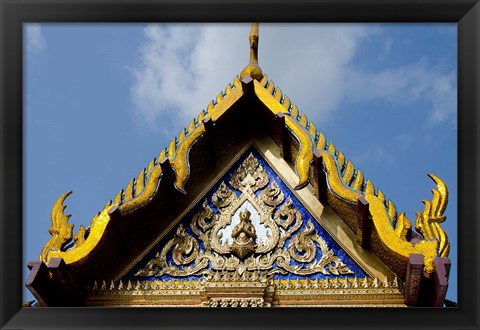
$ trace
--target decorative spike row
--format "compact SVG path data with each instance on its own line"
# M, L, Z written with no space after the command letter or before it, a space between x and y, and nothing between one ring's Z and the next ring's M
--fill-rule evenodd
M266 74L264 74L260 81L261 86L265 87L266 86L268 82L268 78Z
M158 161L160 161L164 158L165 158L167 150L166 149L162 149L162 150L159 154L157 158Z
M143 169L138 175L136 180L135 181L135 196L136 196L140 195L143 190L145 185L145 181L146 175L145 176L146 169Z
M336 150L334 145L333 142L330 141L327 151L331 153L333 155L335 155Z
M326 139L323 133L321 132L319 132L318 141L317 139L316 149L319 150L324 150L326 146Z
M347 166L346 166L342 177L343 177L344 182L348 185L349 185L354 173L354 168L353 164L350 160L347 162Z
M206 114L211 114L212 110L215 108L215 104L213 100L208 104Z
M218 104L223 100L224 96L222 92L220 92L217 96L215 102L216 100L216 104Z
M179 134L179 135L177 140L179 145L183 140L184 140L186 135L185 133L185 129L182 129Z
M342 170L345 163L345 158L344 154L340 151L338 151L337 156L337 160L340 170Z
M353 184L352 188L357 189L355 190L361 191L362 189L364 180L363 173L360 169L358 169Z
M136 179L132 179L128 184L125 190L124 199L126 201L128 201L132 199L133 197L133 190L134 180Z
M195 128L196 128L195 121L196 120L192 119L187 129L187 134L188 134L192 133Z
M225 89L225 95L231 94L230 93L232 89L232 86L229 84L228 83Z
M147 168L146 174L147 172L148 176L151 172L156 163L156 158L153 158L151 162L149 164Z
M278 86L275 90L273 95L276 101L280 103L281 103L282 97L282 92L280 88Z
M302 126L306 128L307 126L308 121L307 120L306 115L302 112L300 116L300 120L299 121Z
M119 204L117 203L121 202L121 197L123 192L123 188L122 190L118 192L116 196L114 197L113 204Z
M385 197L382 191L380 190L378 190L377 195L377 196L381 201L385 203Z
M285 95L283 98L282 102L282 106L286 109L287 109L287 112L290 108L291 104L290 98L289 97Z
M373 184L370 180L367 180L366 184L365 193L372 194L376 193L375 192Z
M394 227L396 226L397 214L396 208L394 203L390 200L388 200L388 214L390 218L391 222L392 220L392 224Z
M275 87L274 83L271 79L268 83L268 86L266 88L268 93L273 95L273 94Z
M174 155L175 155L176 147L176 138L173 138L171 141L167 150L168 156L168 158L173 159Z
M360 287L359 286L358 280L356 276L355 277L353 283L353 287L356 288Z
M197 123L202 123L203 119L204 119L206 114L205 115L205 111L201 111L197 118ZM157 158L160 159L162 158Z
M362 287L364 288L368 288L369 286L368 278L366 277L365 277L362 282Z
M315 126L313 122L310 122L309 128L309 132L312 136L313 137L315 138L317 133L316 127Z
M292 118L297 119L299 112L297 107L294 103L291 108L290 115L291 113Z

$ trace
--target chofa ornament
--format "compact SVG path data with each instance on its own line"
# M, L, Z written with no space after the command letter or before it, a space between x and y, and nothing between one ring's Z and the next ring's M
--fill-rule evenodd
M210 199L215 208L211 208L206 198L200 210L194 214L189 224L190 232L180 224L174 237L166 243L160 252L134 275L138 277L160 277L164 275L183 277L194 275L199 276L215 271L231 271L236 270L241 274L245 271L265 271L269 274L279 273L284 274L289 273L302 276L319 273L333 276L353 274L349 267L340 260L328 246L324 239L318 234L311 220L304 222L301 214L294 206L290 197L285 200L285 194L263 168L256 157L251 153L236 170L228 182L223 181Z

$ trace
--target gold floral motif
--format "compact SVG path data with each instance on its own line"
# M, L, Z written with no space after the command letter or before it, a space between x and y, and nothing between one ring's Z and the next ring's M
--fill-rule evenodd
M183 225L180 225L177 230L176 234L173 239L169 241L163 249L160 255L150 261L145 268L136 273L137 276L153 276L158 274L162 274L167 270L171 268L176 269L175 265L168 264L166 260L167 253L171 250L172 251L171 255L173 261L176 266L182 266L187 265L196 259L199 253L199 246L197 241L185 231Z
M255 157L251 153L245 160L234 174L230 180L230 184L236 189L242 191L248 187L250 189L254 192L264 187L268 184L268 175Z

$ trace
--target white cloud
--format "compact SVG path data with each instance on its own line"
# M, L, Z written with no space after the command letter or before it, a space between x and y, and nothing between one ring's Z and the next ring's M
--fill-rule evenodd
M140 51L140 63L132 70L135 80L131 90L133 100L136 110L142 119L150 123L172 116L180 122L176 127L169 127L176 131L185 125L203 109L238 74L237 70L248 62L248 40L246 45L241 45L241 41L246 41L241 37L248 34L248 26L225 26L221 29L214 25L199 27L197 25L179 24L174 26L166 25L150 25L144 29L146 40ZM168 131L164 133L178 133Z
M456 82L454 73L443 73L439 71L428 67L428 63L426 59L422 59L416 63L403 67L375 72L370 72L350 71L347 78L348 86L347 88L349 97L357 101L382 100L395 104L402 104L406 105L423 100L429 104L430 110L428 124L433 125L449 120L455 122L456 120Z
M25 28L26 34L26 43L27 51L33 54L40 54L46 50L46 41L44 36L42 32L41 26L40 24L30 23L31 24L26 24Z
M456 90L454 74L444 74L429 67L425 60L403 67L374 72L363 72L356 69L351 62L362 42L372 36L381 36L382 30L380 26L347 24L342 25L280 24L260 24L259 64L262 69L313 122L325 121L345 97L358 101L384 100L396 104L424 100L431 106L430 123L435 124L452 118L456 112ZM165 133L174 134L200 112L247 64L249 55L248 44L249 24L208 24L200 25L178 24L174 25L150 25L144 29L145 41L139 53L141 59L133 69L134 81L131 92L137 114L154 128L159 121L175 118L179 123L169 127L173 130ZM392 42L387 38L385 52L389 53Z

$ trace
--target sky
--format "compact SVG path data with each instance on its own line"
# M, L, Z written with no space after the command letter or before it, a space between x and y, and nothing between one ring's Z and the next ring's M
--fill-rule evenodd
M80 225L89 226L94 215L136 176L195 117L239 74L249 60L249 24L25 24L24 33L24 282L28 274L27 261L39 258L40 251L49 238L50 216L52 205L64 192L74 190L64 203L75 233ZM445 182L449 190L449 201L443 226L450 239L452 265L447 299L457 301L457 90L457 33L455 24L265 24L260 25L259 64L263 71L346 157L392 201L414 224L416 211L423 211L422 199L431 200L435 184L426 174L432 172ZM35 299L25 287L23 301Z

